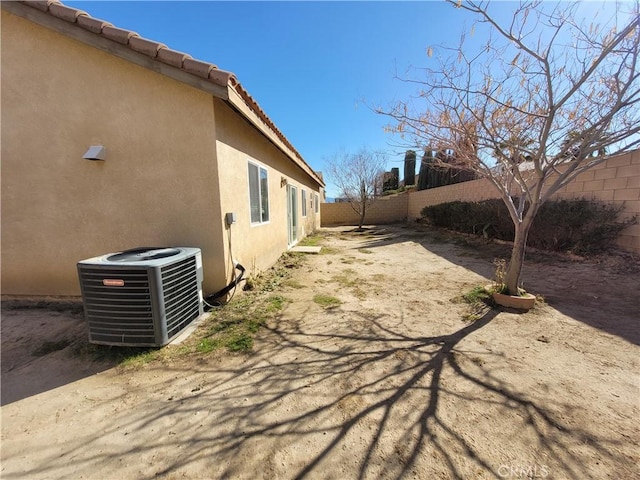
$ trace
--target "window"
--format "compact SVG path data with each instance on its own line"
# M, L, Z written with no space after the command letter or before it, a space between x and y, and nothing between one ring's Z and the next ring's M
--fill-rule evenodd
M264 223L269 221L268 183L268 175L266 169L250 162L249 161L248 168L250 203L251 217L251 223Z
M306 193L306 190L302 189L301 192L301 198L302 210L301 208L302 213L302 217L306 217L307 215Z
M319 213L319 198L318 194L314 194L314 201L315 209L315 213Z

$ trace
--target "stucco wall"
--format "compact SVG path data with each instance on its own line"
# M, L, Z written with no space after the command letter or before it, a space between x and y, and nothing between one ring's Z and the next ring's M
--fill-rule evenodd
M400 222L407 219L408 203L409 197L408 193L403 193L379 198L367 207L365 214L365 224L380 224ZM325 203L321 204L322 220L322 226L357 225L359 221L359 217L349 203L342 202L340 203Z
M79 295L76 262L84 258L137 246L177 245L202 247L205 276L205 289L210 291L225 282L218 273L224 268L221 254L223 237L216 158L213 103L210 95L2 11L2 294ZM105 162L89 161L81 158L89 146L98 144L106 146L107 156Z
M216 99L215 104L216 119L217 155L219 162L219 177L222 213L235 212L238 220L230 229L230 233L233 257L247 268L250 273L262 270L272 265L288 247L287 212L286 185L295 185L297 189L298 217L298 241L320 226L320 217L311 206L310 198L315 193L319 194L319 185L298 167L262 135L234 112L226 103ZM268 223L251 225L249 200L248 165L250 160L266 168L268 173L269 206L270 218ZM307 190L307 216L302 218L301 189ZM227 243L224 251L227 259L227 276L231 275Z

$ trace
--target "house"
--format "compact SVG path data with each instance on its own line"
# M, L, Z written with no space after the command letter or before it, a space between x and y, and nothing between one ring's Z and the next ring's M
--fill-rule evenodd
M202 249L205 295L220 290L233 278L233 259L243 264L249 273L270 267L282 253L320 225L319 201L325 188L322 178L310 167L233 74L55 1L37 2L1 2L2 79L2 293L6 295L80 295L76 266L78 260L141 246L190 246Z

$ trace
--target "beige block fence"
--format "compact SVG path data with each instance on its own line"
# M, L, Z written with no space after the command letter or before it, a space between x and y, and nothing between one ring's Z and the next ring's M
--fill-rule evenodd
M401 222L407 220L409 196L405 194L399 194L379 198L369 206L365 216L365 223L370 224L385 224ZM349 203L342 202L340 203L325 203L321 204L321 226L357 225L359 220L358 215Z
M635 151L611 157L592 169L582 174L555 194L551 199L587 198L624 206L621 218L627 218L637 214L640 218L640 149ZM467 201L474 202L498 197L496 190L485 178L472 181L419 191L407 192L377 199L370 207L365 219L365 224L386 224L420 219L420 211L425 207L453 201ZM321 221L323 226L357 225L358 217L348 203L326 203L321 205ZM624 250L640 254L640 223L625 229L615 243Z

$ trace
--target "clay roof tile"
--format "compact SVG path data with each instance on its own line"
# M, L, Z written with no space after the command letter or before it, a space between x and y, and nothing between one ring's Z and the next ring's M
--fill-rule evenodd
M119 28L112 26L104 26L102 29L102 35L107 38L111 40L115 41L124 45L129 45L129 39L133 36L140 37L137 33L124 29Z
M216 66L210 63L198 60L191 58L186 58L183 63L183 69L186 71L207 79L209 78L209 72L215 68L217 68Z
M259 105L256 101L240 83L231 84L245 102L258 116L276 135L296 156L300 160L306 165L306 163L300 154L279 129L275 125L273 122Z
M84 29L97 34L101 33L103 28L107 26L112 26L112 24L108 22L95 18L86 15L82 15L77 18L77 24Z
M133 36L129 40L129 44L130 48L136 51L146 54L152 58L156 57L160 49L166 48L166 45L145 38Z
M47 0L39 1L31 0L29 1L25 1L24 3L32 7L42 11L47 12L51 3L58 3L60 2L55 2L55 0Z
M182 68L183 63L185 59L191 58L191 56L182 52L177 51L169 48L161 48L158 52L157 56L157 60L167 64L178 68Z
M213 82L222 86L225 86L230 83L233 85L238 82L233 74L233 73L215 68L209 72L209 79L213 81Z
M84 16L88 15L86 12L57 3L51 3L49 6L49 13L56 17L57 17L69 22L74 23L76 22L78 16L82 15Z

